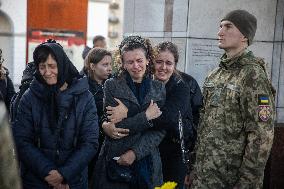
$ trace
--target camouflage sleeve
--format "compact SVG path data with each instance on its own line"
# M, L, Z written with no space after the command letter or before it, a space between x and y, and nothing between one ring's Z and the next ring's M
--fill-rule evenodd
M257 66L251 66L247 71L246 77L243 83L243 89L240 95L240 105L242 116L244 119L244 128L246 133L247 139L245 150L243 156L243 161L239 170L240 176L239 183L238 181L237 185L240 189L247 188L261 188L262 184L263 176L265 167L272 145L274 133L274 128L273 128L275 112L274 97L273 97L270 83L264 71L261 67Z
M13 153L14 145L11 133L9 124L8 123L8 116L5 110L5 106L2 104L0 104L0 157L0 188L3 189L19 189L20 187L20 178L18 172L17 162Z

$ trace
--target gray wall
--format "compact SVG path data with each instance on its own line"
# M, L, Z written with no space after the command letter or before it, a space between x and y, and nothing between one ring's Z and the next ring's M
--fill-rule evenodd
M277 119L278 123L284 123L284 63L283 32L284 10L284 0L211 0L125 0L124 15L124 36L136 34L151 38L154 44L164 40L170 40L178 45L180 53L180 60L178 65L178 69L186 72L195 77L201 86L207 74L218 65L219 56L224 52L217 47L217 34L219 27L220 19L228 12L235 9L243 9L247 10L256 16L258 20L258 27L254 43L249 47L256 55L264 58L267 64L267 69L278 95L276 100L277 106Z

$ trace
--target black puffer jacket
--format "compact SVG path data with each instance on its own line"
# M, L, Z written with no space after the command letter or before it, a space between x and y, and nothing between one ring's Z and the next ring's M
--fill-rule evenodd
M51 170L57 170L62 176L65 182L73 189L78 189L87 188L87 171L87 167L89 162L96 152L98 147L98 130L97 115L95 103L93 96L89 91L88 81L86 77L82 78L61 47L57 43L50 42L39 45L34 52L34 58L39 48L49 48L53 53L57 63L58 70L57 83L54 85L48 85L40 74L37 64L35 77L31 83L29 88L22 97L19 103L18 111L15 122L13 124L13 132L21 165L21 174L24 189L49 189L50 185L44 180ZM64 83L68 83L68 87L63 91L59 89ZM53 98L55 103L50 103Z

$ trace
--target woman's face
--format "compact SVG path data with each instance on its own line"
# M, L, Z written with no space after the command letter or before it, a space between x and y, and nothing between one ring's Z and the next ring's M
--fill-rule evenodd
M147 66L149 62L146 57L145 55L145 51L143 49L139 48L134 50L124 52L123 57L123 66L125 70L127 70L134 82L136 82L141 83L144 75L146 71L146 66Z
M158 55L154 62L154 74L156 79L161 81L165 83L169 80L175 69L175 62L173 54L169 51L167 50L165 51L161 51Z
M46 82L49 85L53 85L57 83L58 69L56 60L50 55L49 55L46 61L44 62L39 63L39 71L43 78Z
M111 56L107 55L103 57L103 59L96 64L91 63L90 66L91 69L93 73L93 79L101 81L108 79L108 78L112 71L111 63L112 61Z

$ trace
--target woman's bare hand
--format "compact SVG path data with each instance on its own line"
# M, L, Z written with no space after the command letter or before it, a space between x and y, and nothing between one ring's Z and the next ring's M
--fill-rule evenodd
M106 107L107 113L109 116L107 117L110 121L111 122L115 124L119 122L125 118L127 118L128 109L119 99L115 98L114 98L118 103L118 105L114 107L110 106L108 106Z
M128 166L132 165L136 158L136 156L134 152L135 151L129 150L128 151L121 155L119 159L117 161L118 164Z
M110 137L111 138L116 139L120 139L129 135L129 129L117 128L114 126L116 125L111 122L103 122L102 127L106 135Z
M162 113L160 110L160 109L157 104L152 101L154 100L151 100L150 104L146 111L146 114L147 120L151 120L156 118L160 116Z

